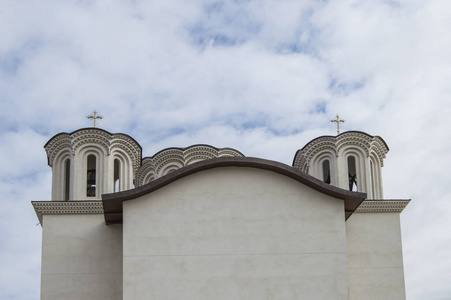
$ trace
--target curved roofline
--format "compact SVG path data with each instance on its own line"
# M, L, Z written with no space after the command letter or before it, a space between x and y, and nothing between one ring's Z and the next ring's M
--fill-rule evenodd
M142 153L142 147L134 138L127 134L121 133L112 133L106 130L100 128L92 127L84 127L86 128L81 128L70 133L64 132L59 133L53 136L44 146L45 149L47 146L52 140L61 135L72 135L80 131L87 130L95 130L102 131L112 136L115 135L123 135L129 138L135 142L138 145Z
M235 151L244 157L245 155L243 154L239 151L233 148L228 147L222 148L218 148L208 144L195 144L185 147L171 147L165 148L157 152L153 155L151 156L147 156L142 159L143 160L148 158L152 159L159 154L165 151L174 149L175 150L179 150L184 151L194 147L203 146L209 147L215 149L216 151L225 150L231 150Z
M221 157L198 162L176 170L145 185L129 190L117 193L103 194L102 199L106 224L122 223L122 205L123 201L129 201L150 193L182 178L201 171L223 167L247 167L268 170L287 176L312 188L322 193L345 201L345 219L347 219L357 208L366 197L366 193L360 193L348 191L325 183L293 167L274 161L250 157Z
M293 160L292 165L294 165L296 157L297 157L298 153L304 150L308 145L317 140L323 138L335 138L335 139L342 135L349 133L357 133L362 134L368 136L372 138L379 138L383 143L385 147L389 150L389 148L387 144L383 138L379 136L373 136L365 132L361 131L351 130L353 131L346 131L339 134L335 136L329 135L324 135L313 139L307 143L302 148L297 150L294 156Z

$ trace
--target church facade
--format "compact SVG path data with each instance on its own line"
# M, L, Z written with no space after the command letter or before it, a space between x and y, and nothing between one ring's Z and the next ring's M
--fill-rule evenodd
M126 134L113 134L99 128L86 128L69 133L58 133L44 145L52 172L52 201L32 201L42 229L41 299L405 299L405 292L400 223L400 214L410 200L388 200L383 198L382 173L383 160L389 149L382 138L357 131L345 132L336 136L323 136L313 140L295 153L292 166L259 158L246 157L236 149L197 145L184 148L167 148L150 157L142 158L142 148L136 140Z

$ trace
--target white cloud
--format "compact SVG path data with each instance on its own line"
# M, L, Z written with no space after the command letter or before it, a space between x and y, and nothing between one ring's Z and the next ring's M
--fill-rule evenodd
M134 137L144 148L144 155L150 156L165 147L205 143L220 147L234 147L247 155L273 159L290 164L296 151L316 136L336 133L331 120L338 112L345 120L343 130L360 130L383 137L391 149L384 168L384 189L386 198L414 198L402 215L406 283L408 299L445 299L451 292L449 287L451 262L448 258L451 222L448 217L450 211L447 172L451 167L451 136L447 119L451 114L451 91L450 34L451 20L447 16L451 5L444 1L257 1L218 1L214 5L209 1L79 1L59 2L47 0L38 4L32 1L3 1L0 16L0 105L1 201L9 210L2 215L1 261L22 261L20 265L7 264L0 274L0 299L35 299L39 293L39 226L28 201L50 199L50 172L42 146L54 134L91 125L85 117L95 109L105 117L100 123L101 127L112 132L124 132Z

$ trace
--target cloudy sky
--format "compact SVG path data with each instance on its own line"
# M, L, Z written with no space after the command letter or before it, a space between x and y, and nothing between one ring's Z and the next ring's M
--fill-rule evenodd
M29 201L50 200L51 176L43 146L53 135L92 125L86 116L96 109L103 117L100 127L111 132L121 132L133 136L143 147L145 157L169 146L185 147L197 143L236 148L246 155L275 160L290 164L296 151L312 139L321 135L334 135L336 129L330 121L337 113L346 120L342 130L358 130L383 137L390 148L383 170L385 198L413 200L401 215L407 299L449 299L451 295L451 196L450 188L451 150L451 2L445 0L319 1L232 0L228 1L183 0L145 1L108 0L100 1L36 1L0 0L0 202L0 299L38 299L40 287L41 228Z

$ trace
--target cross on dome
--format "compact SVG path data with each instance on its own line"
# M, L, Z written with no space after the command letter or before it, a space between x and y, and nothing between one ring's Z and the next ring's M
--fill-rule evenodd
M331 122L333 122L337 123L337 132L339 135L340 131L340 122L343 122L344 124L345 120L341 120L338 114L337 113L336 118L335 120L331 120Z
M89 119L93 119L93 126L95 129L96 125L96 120L99 119L104 119L102 118L104 117L99 115L98 117L96 110L95 111L94 109L93 114L92 116L88 115L87 118Z

